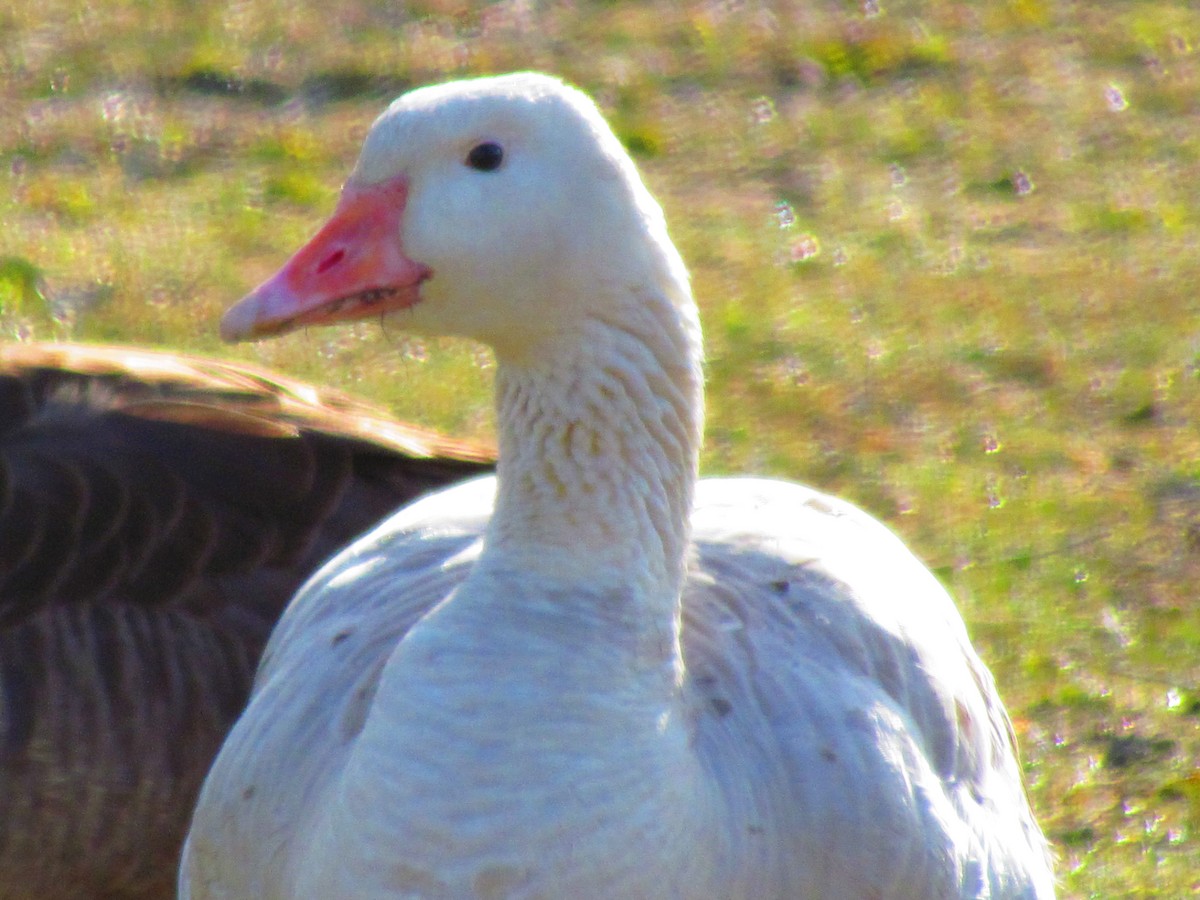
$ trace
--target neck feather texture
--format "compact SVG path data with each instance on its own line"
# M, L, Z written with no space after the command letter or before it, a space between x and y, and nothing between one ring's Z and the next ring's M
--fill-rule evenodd
M703 415L699 326L691 300L647 291L626 296L615 315L592 317L577 332L550 349L514 362L500 361L497 382L500 457L498 498L486 541L490 555L552 579L587 580L596 587L632 587L643 597L659 597L674 606L681 588Z

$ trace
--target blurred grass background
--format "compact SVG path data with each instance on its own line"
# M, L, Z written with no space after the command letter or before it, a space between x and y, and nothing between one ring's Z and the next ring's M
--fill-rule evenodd
M0 333L3 340L62 339L132 343L250 359L375 397L402 416L464 436L490 436L490 358L475 346L419 341L369 323L245 347L222 347L215 334L219 312L279 265L330 211L368 125L387 100L407 87L464 75L535 67L560 74L597 96L659 197L692 273L707 328L710 415L705 470L765 472L811 483L860 503L896 528L952 589L1016 721L1033 801L1056 850L1064 897L1178 898L1200 892L1200 516L1200 252L1200 10L1187 2L1004 0L989 3L516 0L495 3L254 0L226 3L17 0L0 12Z

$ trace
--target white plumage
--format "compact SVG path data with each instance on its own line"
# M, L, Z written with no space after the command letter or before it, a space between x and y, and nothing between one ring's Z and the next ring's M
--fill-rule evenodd
M887 529L854 507L795 484L757 479L695 479L703 412L700 333L685 269L667 235L661 212L591 101L547 76L524 74L425 88L400 98L374 125L333 220L282 271L227 314L222 330L234 339L385 312L400 326L427 333L471 335L496 349L500 474L440 492L403 510L327 564L297 596L271 639L251 702L210 773L193 822L180 881L183 897L1046 898L1054 895L1048 852L1023 790L1012 732L994 686L945 590Z

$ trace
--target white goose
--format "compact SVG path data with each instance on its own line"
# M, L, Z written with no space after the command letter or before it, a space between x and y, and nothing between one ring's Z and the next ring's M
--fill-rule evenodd
M374 125L332 220L280 272L225 315L223 333L232 340L382 313L420 333L466 335L491 344L497 360L500 475L445 490L404 509L334 559L297 596L270 640L251 702L212 768L194 817L181 876L182 897L1047 898L1054 890L1047 846L1027 804L1007 715L947 593L888 529L852 506L792 483L752 479L695 479L702 424L701 337L684 265L668 237L661 211L594 105L581 93L543 75L522 74L422 88L398 99Z

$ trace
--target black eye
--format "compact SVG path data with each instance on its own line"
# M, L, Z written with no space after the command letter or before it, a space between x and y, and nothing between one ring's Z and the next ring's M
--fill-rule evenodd
M468 154L466 161L468 165L477 170L487 172L493 171L499 168L503 161L504 153L503 148L495 142L484 142L473 147Z

